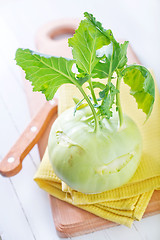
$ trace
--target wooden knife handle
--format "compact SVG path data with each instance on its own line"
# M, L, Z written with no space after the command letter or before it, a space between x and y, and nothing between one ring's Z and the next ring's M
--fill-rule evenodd
M48 124L57 111L57 101L58 100L54 99L53 100L45 103L37 114L32 120L25 130L24 131L8 153L0 163L0 172L3 176L10 177L16 175L22 168L22 162L25 157L30 151L33 147L38 141L46 128Z

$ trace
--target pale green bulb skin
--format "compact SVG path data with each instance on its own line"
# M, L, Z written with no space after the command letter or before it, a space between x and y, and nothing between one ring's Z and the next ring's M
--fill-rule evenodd
M98 132L96 133L93 132L93 127L84 121L91 114L90 109L87 107L77 111L74 117L73 112L73 108L67 110L59 116L53 124L50 134L48 143L49 157L51 164L56 175L69 186L73 189L85 193L99 193L119 187L129 181L137 169L141 157L142 147L142 140L140 132L134 121L126 115L124 117L124 125L120 130L118 127L118 117L116 112L111 120L104 119ZM71 144L66 141L57 138L56 133L58 131L63 132L66 137L71 140ZM123 160L125 164L121 164Z

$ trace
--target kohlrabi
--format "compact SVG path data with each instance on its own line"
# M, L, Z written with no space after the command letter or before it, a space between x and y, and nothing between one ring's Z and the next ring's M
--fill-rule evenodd
M17 63L26 73L26 79L30 80L34 86L33 91L40 91L45 94L47 100L51 100L60 86L67 83L75 85L81 93L83 98L79 100L75 99L76 104L75 108L68 109L57 118L52 127L48 143L49 158L54 171L59 178L69 186L78 191L85 193L98 193L118 187L127 182L134 174L140 161L142 149L142 141L140 132L134 121L127 116L123 114L120 99L120 84L122 79L130 88L130 94L135 98L139 108L149 117L152 110L155 96L154 81L150 73L145 67L138 65L127 65L127 51L128 41L121 44L116 41L111 30L105 30L100 22L96 21L92 14L84 13L85 19L80 24L73 37L69 39L69 45L72 49L73 59L66 59L62 57L48 56L34 52L28 49L18 49L16 53L16 59ZM90 95L87 95L84 88L86 84L90 91ZM71 71L76 63L77 73ZM95 88L99 89L99 97L95 93ZM107 84L105 80L97 81L97 79L104 79L107 78Z

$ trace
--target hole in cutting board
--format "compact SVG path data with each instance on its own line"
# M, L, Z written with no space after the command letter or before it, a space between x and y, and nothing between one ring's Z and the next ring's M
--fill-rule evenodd
M75 29L68 27L64 27L60 28L54 29L54 31L52 31L49 35L52 40L58 41L63 39L67 39L71 37L72 37L75 32Z

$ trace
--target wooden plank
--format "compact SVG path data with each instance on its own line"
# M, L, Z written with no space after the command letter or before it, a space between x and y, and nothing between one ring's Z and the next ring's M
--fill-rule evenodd
M112 228L109 228L104 231L105 233L106 238L110 240L112 239L117 240L136 240L134 239L139 240L144 240L144 239L134 227L130 228L125 227L127 226L120 225ZM95 239L95 240L99 239L102 240L99 237L99 231L94 233Z
M158 215L155 215L151 217L144 218L143 220L139 222L135 222L134 225L137 231L141 234L142 238L142 239L149 240L159 240L160 238L160 234L158 230L157 232L157 226L158 228L157 222L159 225L160 221L160 214L156 214Z
M0 191L1 195L5 195L2 198L0 210L1 216L0 221L4 222L1 226L4 235L4 239L45 239L46 235L48 239L53 239L54 235L56 240L59 237L57 237L53 223L47 195L37 187L33 180L34 174L39 163L39 156L37 150L33 149L31 154L26 157L23 164L23 171L11 179L10 188L7 188L5 183L8 179L0 177L5 181L1 181L3 193ZM13 71L15 64L14 60L7 62L1 53L0 60L1 67L0 70L0 82L1 86L0 91L0 101L3 106L3 109L1 109L0 140L1 147L0 154L3 157L14 143L30 120L30 117L25 95L21 85ZM15 52L17 45L12 44L12 38L14 43L14 37L10 30L6 31L6 29L2 28L3 42L6 40L7 44L12 45L12 51L6 51L9 59L13 59L13 52ZM10 189L16 193L17 203L14 199L13 194L6 193L12 191ZM7 201L11 201L9 207ZM19 209L21 209L21 214L19 214ZM21 229L17 230L17 225ZM1 44L0 50L3 48ZM11 212L10 208L14 208ZM16 70L19 75L17 67ZM6 53L3 50L2 53Z
M12 183L19 201L19 205L22 206L24 212L35 239L44 239L47 235L49 240L55 235L55 231L51 217L51 213L47 195L42 191L38 187L34 182L33 179L36 170L36 166L30 157L31 156L27 156L23 163L23 170L19 174L12 178ZM3 116L1 119L0 132L4 139L0 138L1 142L1 146L4 146L1 149L1 155L4 156L15 141L18 137L20 133L17 127L22 124L18 114L16 119L12 120L13 115L15 110L16 111L24 115L27 109L23 108L20 112L17 106L15 98L14 99L10 98L15 103L12 103L12 108L8 105L8 110L5 104L5 109L2 110ZM25 225L21 216L17 215L15 211L15 218L18 223L20 228L24 229ZM9 232L11 233L13 232L13 238L7 238L10 239L23 239L23 236L20 238L18 230L12 231L12 228L9 228ZM23 99L20 95L16 95L18 100L20 101L23 107ZM8 210L8 204L3 202L6 213ZM10 97L16 96L13 87L12 91ZM24 231L28 239L33 239L27 235L27 229L26 232L23 229L23 235ZM38 154L35 160L38 164L39 159ZM13 201L13 204L10 206L17 208ZM6 218L6 221L9 221L9 214ZM13 221L14 228L16 229L15 222ZM42 226L42 218L43 220L43 229ZM3 231L6 232L6 227ZM25 125L25 122L22 123ZM9 198L12 199L12 197Z
M21 89L21 88L17 82L16 79L8 69L7 64L4 62L2 57L0 57L1 71L1 76L0 82L1 86L0 90L0 94L6 107L10 113L10 118L11 116L13 122L19 133L20 134L28 124L30 119L29 112L27 109L28 108L24 93ZM29 154L33 162L36 166L39 164L39 159L36 157L34 158L35 155L31 156L31 154ZM20 116L19 118L21 112L22 113L24 112L25 113ZM34 152L36 150L33 150L33 154Z
M34 240L35 238L34 237L27 218L24 213L23 209L19 202L19 200L17 197L16 193L13 188L12 183L10 179L6 179L0 176L0 180L1 184L0 187L1 205L0 212L1 217L0 220L0 232L2 239L6 239L10 240L21 239L27 240L29 239ZM15 220L18 220L16 219L20 219L20 223L17 227Z
M23 211L23 209L19 203L19 198L18 200L17 195L13 188L11 179L4 178L0 175L0 192L1 200L0 213L1 217L0 220L0 224L2 233L2 237L4 237L4 239L15 239L15 236L20 239L34 239L34 237L31 229L27 219ZM1 136L0 141L0 145L4 147L0 147L0 154L2 157L6 150L7 146L8 146L14 142L14 138L17 136L18 137L17 131L14 126L13 123L10 118L2 101L0 101L0 112L3 113L1 117L0 131L3 138ZM15 224L15 218L17 219L21 219L20 228L21 229L17 230L17 226ZM7 133L8 129L10 133L10 137L8 137L6 133ZM8 224L10 222L13 224ZM24 234L24 230L25 232L25 237ZM3 140L3 144L2 141Z
M0 50L1 54L0 59L1 69L0 73L1 75L0 82L1 86L0 90L1 96L8 109L11 110L10 113L13 120L15 124L18 118L19 120L19 114L25 110L25 114L22 114L21 119L17 125L17 130L18 130L20 134L24 129L24 127L28 124L30 119L30 115L28 109L28 107L24 93L24 86L22 83L21 75L19 71L17 71L17 67L14 60L16 49L17 49L19 45L15 35L13 33L4 20L0 17L1 39ZM37 147L35 147L29 154L32 159L32 160L36 166L40 163L37 157ZM5 48L4 48L5 43L9 47ZM22 100L20 102L20 99L24 99Z

